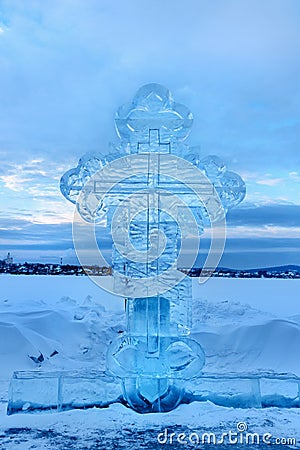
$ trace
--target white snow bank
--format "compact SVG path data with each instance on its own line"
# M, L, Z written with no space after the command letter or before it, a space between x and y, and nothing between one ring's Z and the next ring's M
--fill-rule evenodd
M300 361L297 356L300 346L300 327L297 323L286 320L277 319L254 325L248 325L222 328L219 332L215 331L209 331L199 332L191 335L203 345L206 356L206 364L205 368L207 371L220 372L233 371L237 372L252 371L267 371L272 370L278 372L288 372L300 376Z
M118 332L124 329L124 313L120 311L106 311L105 307L96 303L89 296L83 300L77 301L68 297L63 297L58 301L52 301L49 306L44 302L33 300L14 302L3 302L0 311L0 378L7 379L11 377L13 370L27 370L42 369L42 370L91 368L104 369L106 352L109 343ZM38 297L39 293L34 293Z
M105 368L105 356L109 343L120 331L124 330L125 320L123 302L119 297L112 302L113 296L95 286L87 277L21 276L5 276L1 279L0 316L0 378L9 378L14 370L27 370L41 367L46 369ZM298 288L297 280L268 280L212 279L205 286L200 286L195 278L194 283L194 294L201 293L208 295L209 284L225 288L220 290L218 300L210 300L195 298L193 302L193 316L194 326L191 335L202 344L206 354L206 370L217 371L275 370L282 372L290 372L300 375L300 363L296 355L300 346L300 325L294 321L276 318L271 312L263 312L236 300L236 291L243 282L247 284L245 291L254 298L260 296L262 282L267 282L269 295L273 301L275 296L280 295L279 282L283 281L287 287L291 285ZM35 362L29 357L38 358L42 353L44 360ZM229 286L235 300L230 300ZM265 304L274 304L270 301L264 300ZM72 296L68 295L58 296L70 292Z

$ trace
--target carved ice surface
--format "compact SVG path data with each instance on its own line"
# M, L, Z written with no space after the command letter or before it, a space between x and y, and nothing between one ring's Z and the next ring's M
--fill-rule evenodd
M183 142L189 134L193 121L192 113L183 105L176 103L168 89L157 84L149 84L139 89L132 102L121 106L116 113L115 123L120 142L106 157L100 154L89 154L80 159L77 168L69 170L61 179L61 191L66 198L76 204L80 215L86 222L102 224L110 229L113 238L112 263L114 278L114 291L126 296L127 330L111 345L108 355L108 369L123 380L124 397L128 405L140 412L171 410L179 404L185 391L181 380L199 376L204 365L204 354L200 345L188 336L191 325L191 279L177 270L177 262L181 249L188 237L199 237L205 227L224 218L228 209L242 201L245 195L245 184L237 174L227 171L224 163L216 156L202 157ZM189 268L193 265L198 248L189 264Z

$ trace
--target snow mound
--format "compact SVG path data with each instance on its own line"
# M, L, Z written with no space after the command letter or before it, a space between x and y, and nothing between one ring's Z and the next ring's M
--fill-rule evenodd
M212 302L205 299L195 298L192 305L193 311L193 331L199 330L200 331L205 328L218 327L226 327L239 324L246 324L255 323L274 318L274 315L254 308L247 304L240 303L242 302L225 300Z
M297 356L300 346L300 325L291 321L278 319L274 319L260 324L227 327L227 331L223 330L220 332L206 330L202 332L194 333L193 337L200 342L203 347L206 354L206 370L218 371L222 372L231 371L243 372L246 371L268 371L273 370L279 372L289 372L300 376L300 362Z
M74 369L84 367L104 369L105 365L105 357L108 344L123 325L118 325L118 315L115 315L112 325L110 313L106 318L103 307L83 306L75 306L69 301L69 310L41 310L29 312L16 311L0 313L0 359L1 363L0 378L9 378L14 370L26 370L43 369L47 370L62 369Z

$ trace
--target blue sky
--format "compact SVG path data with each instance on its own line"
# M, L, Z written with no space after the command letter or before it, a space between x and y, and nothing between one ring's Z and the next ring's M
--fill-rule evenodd
M72 251L71 221L74 207L65 201L59 191L59 179L66 170L77 165L80 156L89 151L107 152L109 142L117 142L113 119L117 107L130 99L140 85L152 82L164 84L173 92L176 101L186 104L194 114L193 129L188 141L191 146L200 146L201 155L216 154L222 158L230 169L241 174L247 185L247 196L243 204L228 215L228 243L224 263L234 266L300 263L300 113L300 2L296 0L170 0L117 0L113 2L104 0L0 0L0 181L1 196L0 229L0 258L10 249L18 260L58 260L60 256L71 261Z

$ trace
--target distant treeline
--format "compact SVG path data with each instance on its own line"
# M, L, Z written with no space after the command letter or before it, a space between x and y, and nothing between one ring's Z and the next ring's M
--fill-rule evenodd
M202 268L194 268L188 271L184 270L183 271L192 277L195 277L211 275L213 277L236 278L287 278L289 279L300 278L300 266L285 266L281 267L278 267L262 269L238 269L218 268L213 271L205 270L200 269Z
M2 273L18 275L70 275L83 276L87 275L100 276L109 275L113 273L111 267L87 266L55 264L29 263L19 264L15 263L11 264L7 264L3 261L0 261L0 274ZM205 276L210 275L214 277L235 278L287 278L289 279L300 278L300 266L281 266L283 267L278 267L262 269L249 269L251 270L218 268L213 271L205 270L202 272L202 268L194 268L189 270L185 269L180 269L189 276L194 277Z
M88 274L95 275L107 275L111 273L111 268L107 267L89 266L81 267L83 266L64 264L66 265L56 264L28 263L20 264L15 263L8 265L0 261L0 274L2 273L18 275L69 275L84 276Z

